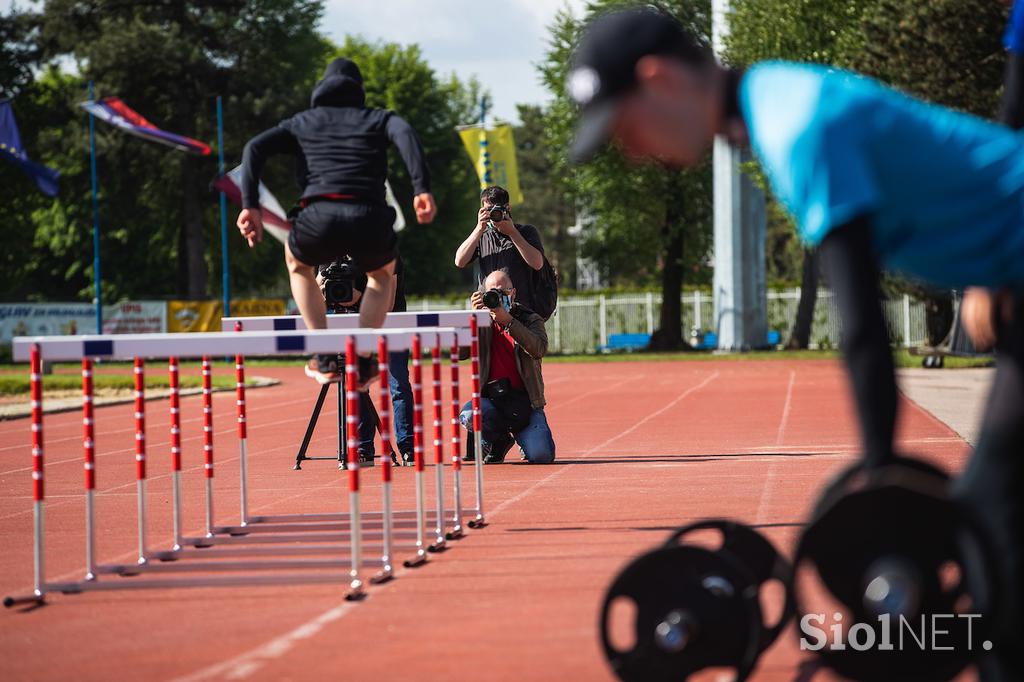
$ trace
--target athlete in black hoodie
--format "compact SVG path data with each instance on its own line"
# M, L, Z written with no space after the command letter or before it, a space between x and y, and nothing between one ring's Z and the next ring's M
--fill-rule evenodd
M333 60L312 93L311 108L250 139L243 152L241 188L243 205L236 224L251 248L262 239L263 230L259 199L259 181L266 159L273 154L291 154L299 159L299 179L303 189L301 208L293 223L285 249L292 293L308 329L326 329L325 301L315 280L315 266L349 254L368 278L359 314L361 327L381 327L394 297L394 264L396 256L395 211L385 202L388 142L396 146L410 174L415 195L413 206L419 224L432 222L437 210L430 189L429 172L420 142L411 126L394 112L366 107L362 75L354 62L341 58ZM334 356L314 356L306 366L306 373L323 384L341 379ZM360 374L369 374L368 363L361 361Z

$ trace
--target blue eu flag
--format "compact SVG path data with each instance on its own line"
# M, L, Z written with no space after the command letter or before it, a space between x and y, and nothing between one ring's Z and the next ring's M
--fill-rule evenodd
M34 180L41 191L51 197L57 195L59 187L58 181L59 172L37 163L32 162L23 148L10 100L2 100L0 104L0 157L15 163L23 172Z

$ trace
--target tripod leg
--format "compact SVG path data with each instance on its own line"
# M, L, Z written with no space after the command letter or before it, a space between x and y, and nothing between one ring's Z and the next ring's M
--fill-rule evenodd
M301 463L306 457L306 452L326 397L330 384L325 384L321 388L314 408L307 426L307 428L295 460L294 470L301 470Z

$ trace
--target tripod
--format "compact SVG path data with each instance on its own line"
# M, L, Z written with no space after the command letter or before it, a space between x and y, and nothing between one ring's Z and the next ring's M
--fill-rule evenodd
M301 470L301 463L306 460L333 460L333 457L309 457L306 453L326 398L332 384L324 384L320 389L318 397L313 409L302 441L296 456L293 470ZM339 463L339 468L344 468L346 461L346 414L344 394L344 381L338 381L337 386L337 424L338 442L337 459ZM372 400L363 400L363 407L369 406L369 416L373 417L375 429L379 434L381 427L380 419ZM393 463L397 463L397 458L389 440L390 452L381 454L391 457ZM346 308L337 309L331 308L327 313L332 314L349 312ZM338 355L338 367L345 367L345 358L343 354Z

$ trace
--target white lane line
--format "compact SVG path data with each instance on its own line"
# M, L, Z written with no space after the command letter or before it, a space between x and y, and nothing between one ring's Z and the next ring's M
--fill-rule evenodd
M782 414L777 432L776 443L781 445L784 439L787 425L790 414L793 389L795 381L795 370L791 370Z

